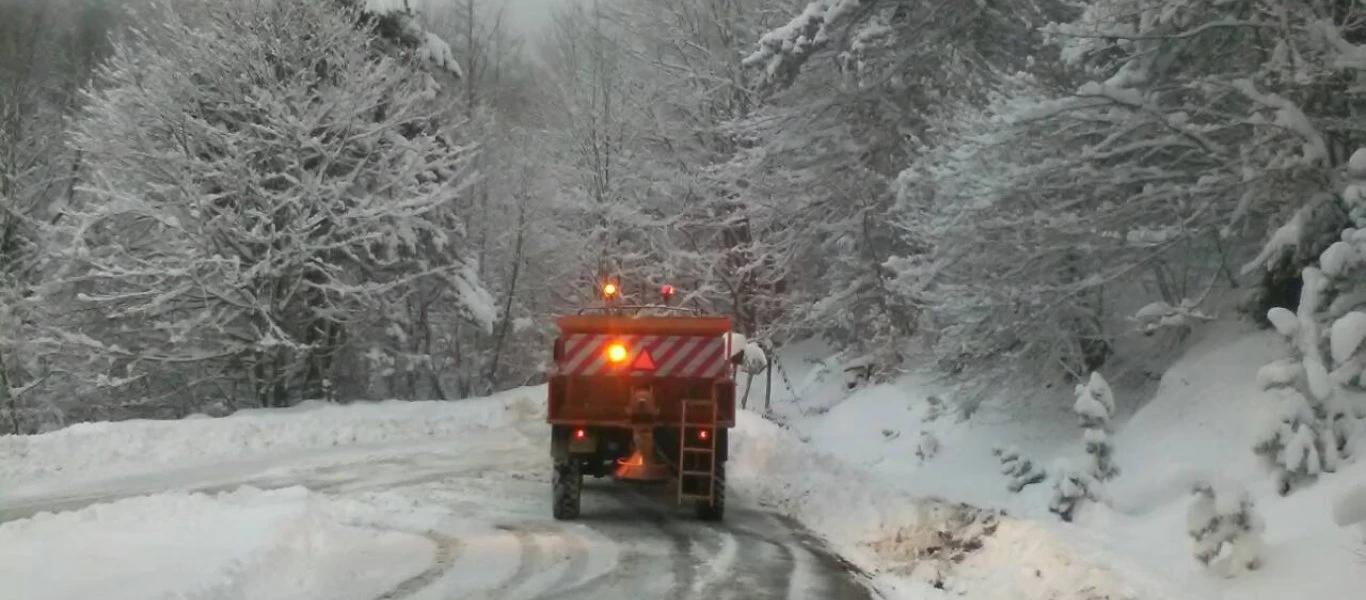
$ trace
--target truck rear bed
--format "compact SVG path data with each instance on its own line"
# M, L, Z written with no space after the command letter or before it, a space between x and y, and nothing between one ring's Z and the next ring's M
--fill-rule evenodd
M649 387L660 411L656 422L677 423L681 420L681 400L713 398L718 404L720 423L727 428L734 425L734 390L729 360L732 350L729 346L730 319L725 317L639 317L578 315L559 318L561 334L555 349L556 365L549 378L548 422L560 425L588 425L629 426L628 408L633 389ZM611 345L624 345L628 358L615 364L606 356Z

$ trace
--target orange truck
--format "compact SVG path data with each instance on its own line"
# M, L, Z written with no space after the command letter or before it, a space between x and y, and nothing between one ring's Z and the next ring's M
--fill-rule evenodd
M553 461L553 516L560 521L579 517L583 476L612 477L620 482L675 484L679 502L694 504L699 519L722 520L725 506L725 472L729 432L735 423L735 383L730 319L667 306L674 291L667 285L661 291L665 304L626 306L620 300L619 284L610 281L602 287L607 306L559 318L548 385L547 421L551 426L551 454Z

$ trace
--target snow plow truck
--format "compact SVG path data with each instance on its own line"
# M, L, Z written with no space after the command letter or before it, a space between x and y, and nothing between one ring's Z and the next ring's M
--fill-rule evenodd
M560 317L548 382L547 420L551 427L553 517L561 521L579 517L584 476L609 477L625 483L675 485L679 504L692 503L700 520L722 520L725 508L725 472L729 433L735 423L734 338L729 317L704 315L697 311L669 306L674 290L668 285L661 289L662 304L626 305L622 300L619 282L606 282L601 288L604 306Z

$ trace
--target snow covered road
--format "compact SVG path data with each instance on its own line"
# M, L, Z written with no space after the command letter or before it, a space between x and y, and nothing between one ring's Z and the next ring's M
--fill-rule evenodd
M870 598L857 571L827 551L795 522L738 503L722 524L700 522L671 502L668 493L591 479L585 483L582 520L562 523L550 519L550 488L545 426L528 417L452 436L272 453L243 458L234 456L96 480L87 478L0 492L0 581L5 581L7 600L79 598L97 590L107 598L291 599L622 598ZM84 566L52 572L53 563Z

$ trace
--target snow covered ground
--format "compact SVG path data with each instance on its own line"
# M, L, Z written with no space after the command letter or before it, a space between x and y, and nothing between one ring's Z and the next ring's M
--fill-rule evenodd
M1362 507L1334 501L1362 491L1366 461L1358 461L1303 491L1282 499L1249 449L1254 425L1273 402L1255 386L1255 369L1282 352L1275 336L1230 323L1213 327L1165 374L1154 400L1119 425L1114 438L1121 475L1106 485L1107 504L1087 504L1069 524L1048 513L1049 480L1010 494L992 447L1011 444L1041 467L1081 452L1080 434L1061 397L1057 414L1026 413L990 405L965 422L933 408L927 397L951 394L916 377L843 397L840 374L789 365L799 402L777 393L781 424L744 412L734 436L729 474L733 511L722 529L696 523L624 486L590 485L581 523L550 521L540 388L458 403L381 403L343 407L311 405L286 411L252 411L220 419L84 425L30 438L0 438L0 574L8 598L86 598L94 589L110 598L530 598L554 589L586 597L649 597L671 591L685 597L855 598L860 580L890 599L959 598L1015 600L1355 598L1366 585L1366 540L1356 526L1341 527ZM1191 483L1216 477L1248 488L1267 526L1262 568L1229 579L1209 573L1195 562L1186 528ZM855 566L845 566L822 548L827 544Z
M721 526L700 522L648 492L592 479L586 485L583 520L557 523L550 518L548 434L541 409L545 390L534 388L460 403L386 404L253 412L219 419L90 425L4 443L0 460L6 467L0 495L0 575L6 600L52 600L100 597L113 600L184 598L205 600L256 599L642 598L666 596L721 598L864 598L857 576L802 528L734 497L727 522ZM136 444L137 451L116 448L123 443Z
M1117 426L1114 441L1120 476L1105 486L1108 504L1087 504L1069 525L1047 511L1052 492L1051 478L1011 494L992 447L1013 446L1045 470L1061 457L1073 459L1082 455L1081 433L1070 410L1072 390L1059 390L1056 413L1019 411L1004 396L961 423L952 412L934 416L929 396L950 397L953 391L926 381L927 375L912 376L897 384L865 389L845 399L838 370L826 371L789 359L789 377L802 396L794 401L787 388L775 383L775 410L804 449L828 457L815 472L851 471L882 486L877 495L865 496L866 485L822 501L816 491L846 477L792 481L793 489L771 489L769 495L782 498L818 529L835 532L836 546L861 563L879 567L883 580L906 591L930 582L973 598L1143 598L1261 600L1292 598L1358 598L1366 585L1366 530L1340 525L1366 514L1366 460L1359 459L1307 489L1280 498L1251 448L1260 421L1275 409L1275 399L1256 385L1256 369L1286 352L1279 336L1236 323L1219 323L1203 331L1199 340L1167 371L1152 401L1122 397L1122 402L1143 407ZM1193 543L1186 532L1191 486L1201 480L1246 487L1266 524L1262 568L1228 578L1206 571L1192 558ZM945 504L894 502L895 496L942 499ZM983 526L984 513L958 504L1005 512ZM921 557L915 567L898 563L898 558ZM800 455L800 450L771 451L774 457ZM888 540L867 544L877 530ZM973 538L981 548L961 551Z
M247 488L218 495L166 494L132 498L0 525L0 579L5 582L4 597L17 599L118 597L123 598L306 598L372 599L421 573L437 551L433 543L420 535L349 524L349 515L300 487L268 492Z

